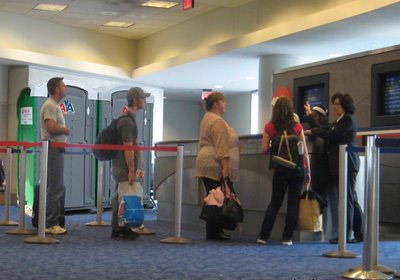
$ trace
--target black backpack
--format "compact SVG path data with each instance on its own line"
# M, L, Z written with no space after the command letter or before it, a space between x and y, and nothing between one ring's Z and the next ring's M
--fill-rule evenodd
M285 171L286 170L304 170L304 149L303 144L299 137L296 134L294 130L294 124L290 124L288 128L278 130L278 133L273 137L271 142L270 161L270 168L272 169Z
M128 117L130 116L128 115L123 115L116 119L113 119L110 125L102 129L98 135L96 140L96 144L110 144L117 145L122 144L121 136L120 135L117 128L118 122L121 118ZM112 160L117 156L118 150L105 150L93 149L93 153L97 160L101 161L105 161Z

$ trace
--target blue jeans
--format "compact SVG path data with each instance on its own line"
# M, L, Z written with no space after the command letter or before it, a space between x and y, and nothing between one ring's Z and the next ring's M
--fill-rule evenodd
M303 171L288 171L284 172L280 171L275 171L273 176L272 187L272 196L271 201L266 211L260 234L260 238L264 240L268 240L278 212L285 197L286 189L288 189L288 198L285 225L284 231L282 235L282 240L290 240L297 225L299 212L299 202L304 181L305 175Z

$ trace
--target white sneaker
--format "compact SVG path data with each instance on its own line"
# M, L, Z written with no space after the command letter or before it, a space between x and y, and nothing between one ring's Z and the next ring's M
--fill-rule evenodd
M293 243L292 240L283 240L282 243L282 245L286 246L290 246L294 244Z
M55 235L62 235L66 233L67 231L64 229L57 225L55 226L53 226L49 228L46 228L45 231L47 233Z
M263 245L267 244L267 241L262 239L257 239L256 242L258 244Z

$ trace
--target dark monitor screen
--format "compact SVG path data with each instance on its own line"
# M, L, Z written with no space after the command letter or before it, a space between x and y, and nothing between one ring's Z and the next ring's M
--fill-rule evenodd
M379 114L380 116L389 115L395 115L400 114L400 72L396 72L398 73L393 73L382 75L382 80L381 78L382 85L381 98L383 98Z
M306 102L310 103L311 107L318 106L322 106L326 108L329 103L329 73L326 73L317 75L298 78L294 79L294 104L296 113L299 115L300 120L302 123L306 122L304 106Z
M305 114L304 105L308 102L311 106L312 109L315 106L325 106L326 101L325 92L325 85L323 84L318 84L314 85L311 85L299 88L299 93L301 102L298 103L297 111L299 115L301 121L304 122L305 120Z
M324 86L322 83L321 85L317 85L308 87L304 89L304 94L303 99L304 97L304 103L308 102L311 106L311 108L315 106L324 106L325 104L325 95Z

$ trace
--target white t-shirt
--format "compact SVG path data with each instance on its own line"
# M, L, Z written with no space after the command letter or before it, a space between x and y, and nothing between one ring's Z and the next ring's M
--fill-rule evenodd
M42 106L40 112L40 116L41 136L42 140L48 140L56 142L61 142L65 143L67 140L67 136L63 134L57 135L53 135L48 132L45 125L45 120L54 120L59 127L65 127L65 120L64 115L59 105L55 100L50 97L46 101Z

